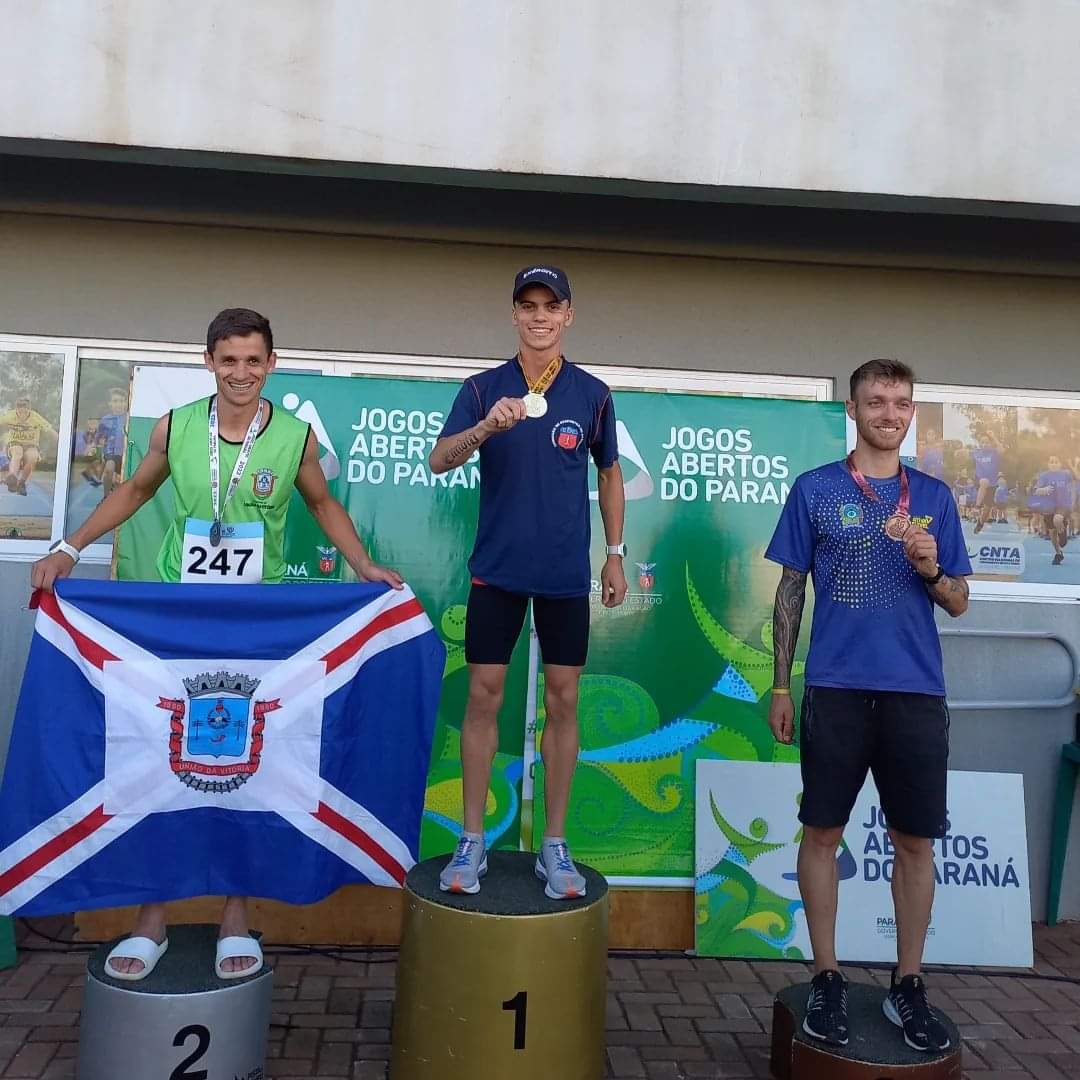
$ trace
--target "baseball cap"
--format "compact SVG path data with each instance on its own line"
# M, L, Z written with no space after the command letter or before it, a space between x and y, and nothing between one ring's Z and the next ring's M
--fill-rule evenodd
M522 269L517 274L514 282L513 297L515 301L523 290L529 286L540 285L549 288L560 301L572 299L569 281L564 271L559 268L543 264L537 264Z

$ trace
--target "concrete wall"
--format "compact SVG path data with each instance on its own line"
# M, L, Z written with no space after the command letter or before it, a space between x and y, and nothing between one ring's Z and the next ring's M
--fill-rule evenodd
M269 314L282 347L493 357L511 354L517 343L509 322L512 275L528 260L558 258L571 274L578 317L567 352L581 362L830 376L841 380L872 355L897 354L913 364L924 381L1076 389L1075 347L1080 335L1080 279L829 265L686 256L439 242L0 214L0 328L3 332L179 341L199 341L209 316L226 304L250 305Z
M190 1L40 0L6 7L0 55L0 138L175 149L278 159L295 171L308 162L336 162L388 169L460 170L496 185L514 174L543 177L686 186L693 197L715 198L725 190L862 193L1076 207L1080 200L1080 85L1074 77L1080 8L1070 0L930 0L901 4L888 0L696 0L675 5L645 0L553 0L543 5L508 5L497 0L386 4L368 0Z

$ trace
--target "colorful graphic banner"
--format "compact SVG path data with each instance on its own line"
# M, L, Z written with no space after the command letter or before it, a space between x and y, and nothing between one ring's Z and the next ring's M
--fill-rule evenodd
M771 610L780 570L762 557L794 478L802 471L843 456L844 428L842 404L624 391L615 394L621 458L627 495L626 523L628 598L622 607L607 610L600 604L599 581L594 579L590 652L580 691L581 748L567 830L573 854L608 875L661 884L664 879L688 883L693 877L694 770L698 759L794 760L794 751L774 742L766 721L772 674ZM535 838L543 835L543 766L536 761ZM604 559L600 513L594 509L592 563L596 577ZM538 728L543 724L543 693L538 694Z
M793 764L704 760L697 765L696 826L696 951L701 955L803 959L810 955L809 933L797 883L796 862L801 829L797 816L802 787L799 768ZM948 834L933 843L937 892L924 955L927 963L1029 967L1033 962L1023 784L1022 775L950 771L948 778ZM837 953L839 960L892 962L896 955L896 926L891 893L894 853L872 779L868 779L857 799L837 857L840 884Z
M796 474L843 454L844 426L841 404L618 390L619 443L627 496L628 600L612 611L598 604L604 535L593 492L593 615L590 657L581 685L581 750L568 831L574 854L609 875L659 884L689 883L693 876L693 785L696 760L713 757L771 761L792 759L792 750L775 745L767 726L767 690L771 683L771 605L779 572L762 555ZM476 458L441 478L431 476L426 460L459 385L449 381L277 374L268 382L267 397L311 425L321 445L323 470L378 560L398 568L417 594L449 649L420 845L425 857L452 848L461 819L459 738L468 689L463 644L469 578L466 561L474 539L480 473ZM529 634L524 632L512 660L500 722L500 744L485 821L489 842L512 847L540 838L544 822L542 764L532 754L544 721L541 674L535 713L529 706ZM129 473L147 444L153 420L169 407L210 392L205 372L136 368ZM287 581L339 581L346 571L296 496L286 542ZM171 505L168 485L120 531L117 576L148 580Z

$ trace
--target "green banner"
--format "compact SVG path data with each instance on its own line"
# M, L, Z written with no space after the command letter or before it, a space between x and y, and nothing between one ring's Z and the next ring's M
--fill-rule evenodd
M268 380L265 397L311 424L320 443L321 461L332 491L348 510L373 558L398 570L414 590L447 646L447 661L433 748L421 842L424 858L454 848L462 819L460 732L469 686L464 654L465 607L471 582L466 563L476 529L480 470L476 459L440 477L431 477L426 458L459 386L457 382L411 379L353 378L279 374ZM520 840L522 763L529 641L524 634L512 657L499 724L500 739L485 820L489 845L517 848ZM351 579L351 573L314 522L297 493L288 518L286 547L287 581L312 583ZM155 557L173 510L171 482L119 530L116 577L128 580L156 580ZM156 417L131 416L126 471L130 475L145 452ZM154 378L155 372L142 367L136 378ZM138 407L139 386L133 386L133 404ZM199 395L197 388L175 404Z
M616 393L622 466L628 494L626 521L628 598L620 608L604 609L594 581L590 652L580 691L581 750L568 822L568 838L574 854L611 877L685 880L693 877L694 781L697 759L797 760L797 751L774 742L766 721L772 674L771 611L779 571L762 557L795 476L845 452L842 404L646 392ZM543 767L536 761L536 838L543 834ZM594 511L592 566L602 566L604 537L598 511ZM543 728L542 693L537 726Z
M629 598L620 609L603 609L595 580L590 658L581 685L581 760L577 771L568 832L574 854L607 874L659 883L693 877L693 776L698 758L785 760L795 752L775 745L765 722L771 673L770 612L778 572L761 558L791 484L798 472L843 455L844 427L841 404L620 390L615 398L626 492ZM468 569L477 516L479 466L476 459L446 475L433 478L425 460L460 384L439 380L276 374L267 385L267 398L309 423L320 441L323 470L377 560L397 568L416 592L449 649L429 779L420 851L424 857L452 849L462 817L459 742L468 684L463 645ZM513 655L500 722L500 742L484 824L490 843L514 848L543 834L543 768L532 746L544 723L541 675L535 716L528 709L530 635L524 633ZM289 582L329 582L351 576L297 497L289 518L286 551ZM156 552L173 507L169 484L119 532L117 577L153 580ZM155 417L131 416L127 474L144 454ZM592 565L597 578L604 559L602 523L594 500ZM154 378L152 369L138 369L132 403L137 413L140 378ZM199 396L198 387L174 404Z

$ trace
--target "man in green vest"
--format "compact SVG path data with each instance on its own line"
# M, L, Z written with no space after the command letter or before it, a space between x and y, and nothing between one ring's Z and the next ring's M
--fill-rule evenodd
M208 327L204 363L216 379L216 394L170 411L154 425L147 454L129 480L115 488L71 536L54 544L49 554L32 566L31 586L51 590L56 579L69 575L84 547L125 522L152 497L168 476L173 479L175 512L156 560L162 581L236 584L281 582L285 572L284 537L287 510L295 487L320 527L361 581L403 585L397 572L372 563L346 510L330 493L319 462L318 441L308 425L262 398L262 389L276 362L270 325L262 315L247 309L224 309ZM132 934L112 951L105 965L109 974L118 979L137 980L149 974L168 946L163 902L141 907ZM238 978L261 968L263 958L257 941L249 935L246 897L226 898L215 966L220 978Z

